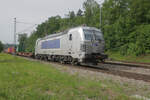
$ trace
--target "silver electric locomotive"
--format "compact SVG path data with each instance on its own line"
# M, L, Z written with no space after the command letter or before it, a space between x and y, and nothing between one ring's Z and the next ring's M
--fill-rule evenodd
M98 29L93 27L89 27L81 26L80 27L72 28L66 31L55 34L50 35L43 38L41 38L36 41L35 52L35 57L38 59L43 59L53 61L58 61L62 63L70 63L75 64L86 63L90 63L97 64L99 60L100 61L104 61L107 57L108 56L104 54L105 44L105 43L102 32Z

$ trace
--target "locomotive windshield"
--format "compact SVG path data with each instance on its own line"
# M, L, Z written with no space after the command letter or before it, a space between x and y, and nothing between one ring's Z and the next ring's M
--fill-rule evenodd
M92 30L84 30L85 39L88 40L93 40L93 34Z
M98 31L93 31L95 39L96 40L101 41L102 39L102 34Z
M102 40L102 35L99 31L93 30L83 30L84 32L85 40L95 40L93 39L100 41Z

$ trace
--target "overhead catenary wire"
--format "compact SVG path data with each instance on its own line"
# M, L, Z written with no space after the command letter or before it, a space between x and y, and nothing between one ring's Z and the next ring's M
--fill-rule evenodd
M35 24L33 25L39 25L34 23L23 22L17 21L16 23L27 24L31 24L29 25L33 24L31 25Z
M16 33L17 34L22 33L29 30L30 29L35 27L36 26L38 25L36 24L34 25L33 25L21 31Z
M14 44L15 46L17 42L16 38L17 40L17 35L18 35L29 30L30 29L31 29L38 25L39 24L25 22L19 21L17 21L17 18L14 18ZM21 23L19 24L24 24L33 25L19 32L17 32L17 26L16 28L17 24Z
M26 24L33 25L21 31L16 33L18 35L20 33L22 33L29 30L30 29L38 25L38 24L26 22L18 21L15 22L17 23Z

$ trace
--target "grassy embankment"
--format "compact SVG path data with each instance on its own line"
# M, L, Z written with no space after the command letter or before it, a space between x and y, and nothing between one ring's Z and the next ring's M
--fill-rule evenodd
M132 55L128 56L123 56L116 52L107 52L107 53L110 59L111 57L112 60L121 61L131 62L144 63L150 63L150 53L149 55L135 56Z
M93 81L89 79L83 78L80 77L76 75L72 75L62 72L59 71L50 65L46 64L43 64L39 62L31 61L21 58L5 54L0 54L0 100L107 100L111 98L111 100L134 100L134 99L127 96L124 92L123 88L121 88L119 84L115 83L112 83L112 81L103 81L105 82L99 81Z

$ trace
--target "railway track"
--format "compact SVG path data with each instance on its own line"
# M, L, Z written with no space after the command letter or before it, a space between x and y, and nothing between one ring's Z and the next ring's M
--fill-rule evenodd
M150 82L150 75L143 74L137 73L127 72L117 69L117 65L118 66L123 66L134 67L138 68L136 67L140 68L138 67L143 68L150 69L150 67L146 66L141 65L143 66L130 64L111 63L110 62L108 63L109 62L98 64L100 65L89 65L83 64L79 66L76 65L74 66L70 64L63 64L56 62L43 61L41 62L46 62L56 64L65 66L75 68L86 70L94 71L104 73L113 75L117 76L124 77L131 79L140 80L147 82ZM30 59L37 61L42 61L40 60L34 59L29 57L25 57L25 58ZM111 65L116 66L114 69L114 67L110 67L108 66L113 66Z
M150 69L150 65L146 64L138 64L132 63L118 62L111 61L107 61L103 64L106 64L116 65L125 66L132 67L141 68Z
M146 82L150 82L150 75L141 74L137 73L125 72L126 71L117 70L112 68L108 68L107 66L107 68L103 66L102 67L100 66L82 66L83 69L87 69L90 70L104 73L113 75L123 77L125 77L130 79L141 80ZM77 66L80 67L81 69L81 66Z

